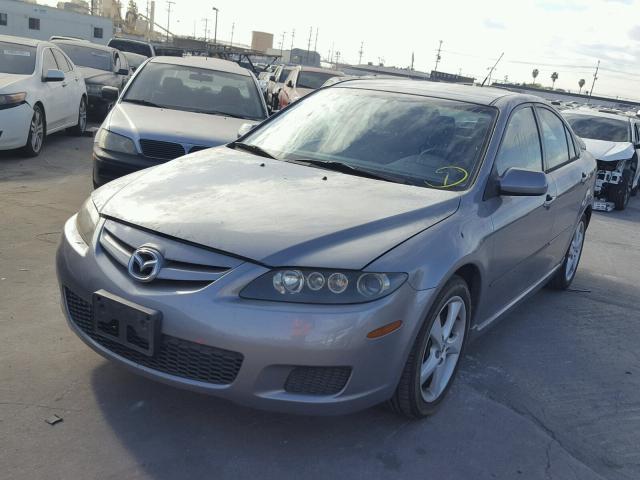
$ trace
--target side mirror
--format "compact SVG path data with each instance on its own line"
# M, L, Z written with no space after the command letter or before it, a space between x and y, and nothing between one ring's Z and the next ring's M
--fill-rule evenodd
M239 128L237 134L237 138L239 138L245 135L251 131L255 126L255 124L249 123L243 123Z
M548 185L546 173L514 168L510 168L498 181L499 191L500 195L513 196L540 196L546 194L548 189Z
M114 87L108 86L103 86L101 91L101 95L103 99L108 101L110 102L114 102L118 100L120 93L118 89Z
M292 88L294 87L292 80L289 80L286 84L287 87Z
M125 68L122 68L117 71L118 76L119 75L121 75L125 76L129 75L129 70Z
M44 82L61 82L65 80L65 74L60 70L53 69L49 69L44 76L43 79Z

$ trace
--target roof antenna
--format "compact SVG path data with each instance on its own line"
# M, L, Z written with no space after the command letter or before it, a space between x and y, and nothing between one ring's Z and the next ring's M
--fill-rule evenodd
M488 78L491 78L491 76L494 70L499 62L502 58L504 54L504 52L503 52L490 70L488 74L484 79L481 85L483 87L485 84Z

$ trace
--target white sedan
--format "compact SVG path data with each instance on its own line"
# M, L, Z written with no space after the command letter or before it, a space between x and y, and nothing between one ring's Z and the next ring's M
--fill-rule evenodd
M56 46L47 42L11 36L0 35L0 150L5 150L21 148L27 156L37 156L41 151L46 135L68 128L74 134L83 135L87 122L87 97L84 79L71 60Z

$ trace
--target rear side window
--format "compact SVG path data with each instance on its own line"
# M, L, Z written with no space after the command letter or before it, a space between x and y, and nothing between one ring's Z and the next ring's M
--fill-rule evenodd
M569 131L568 131L565 126L565 132L569 149L569 155L571 160L575 159L577 158L576 149L573 139L573 138Z
M54 56L58 66L60 70L66 73L71 71L71 67L62 53L56 50L52 50Z
M541 131L545 154L546 166L548 170L553 169L568 162L570 158L564 124L556 115L549 110L544 108L539 108L538 111L540 121Z
M45 49L43 53L43 69L42 67L43 74L46 74L48 70L58 70L58 66L52 53L51 49Z
M516 168L537 171L542 171L542 155L539 136L532 108L528 107L516 111L512 116L507 127L495 164L495 168L498 175L502 175L510 168Z

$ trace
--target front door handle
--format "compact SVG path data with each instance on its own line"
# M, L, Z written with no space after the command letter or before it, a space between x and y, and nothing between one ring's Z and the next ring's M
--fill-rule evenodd
M555 201L556 197L551 195L552 194L547 194L545 199L544 206L545 208L549 209L552 203Z

